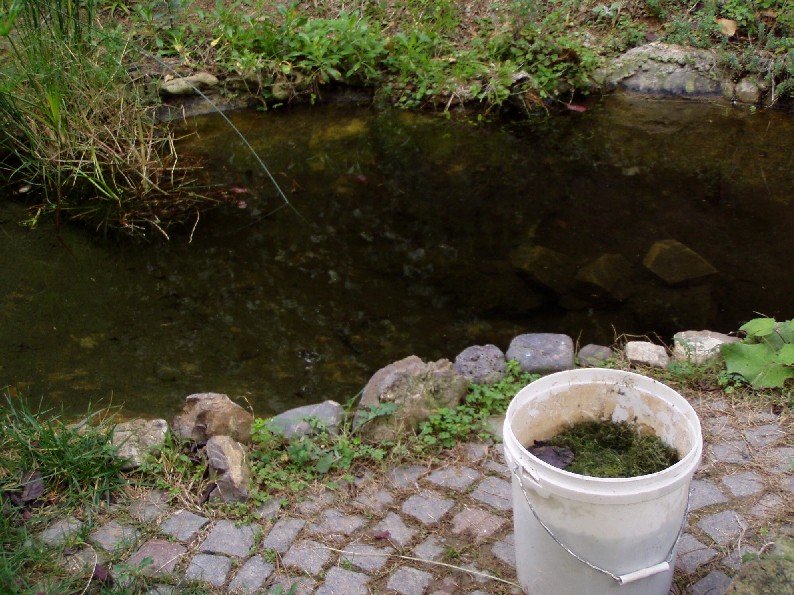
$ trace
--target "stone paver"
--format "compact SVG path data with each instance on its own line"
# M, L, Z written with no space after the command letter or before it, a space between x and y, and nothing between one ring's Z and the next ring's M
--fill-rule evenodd
M430 536L414 548L412 552L413 556L421 559L434 561L440 559L445 550L444 546L435 536Z
M403 465L390 470L387 476L388 480L397 488L402 489L410 489L415 487L420 477L427 473L427 468L420 465Z
M307 531L309 535L338 536L349 536L365 524L365 519L361 517L353 515L346 515L335 509L331 509L324 512L320 523L310 525Z
M89 541L94 544L109 552L114 552L123 549L132 545L138 540L140 533L136 528L123 524L115 520L113 520L102 526L89 535Z
M698 522L698 527L711 537L714 542L721 546L725 546L731 544L738 539L747 525L740 515L731 510L727 510L709 516Z
M444 488L459 490L464 490L480 477L480 473L475 470L468 467L452 466L442 468L431 473L427 479L438 486Z
M84 523L76 518L68 517L67 518L58 520L52 523L43 531L39 535L39 540L44 544L50 546L59 546L73 538L82 530Z
M368 572L376 572L389 562L390 556L395 550L388 546L380 548L371 545L361 544L350 544L345 549L340 558L358 568Z
M229 591L232 593L253 593L260 589L274 571L274 566L266 561L259 555L255 555L248 560L237 572L229 585Z
M473 538L476 544L490 537L498 531L507 521L503 518L497 516L479 508L466 508L455 516L452 520L452 534L459 535L464 533Z
M436 493L424 490L419 493L411 496L404 503L402 509L403 513L416 519L426 525L432 525L438 523L444 516L454 505L455 500L444 498Z
M330 559L332 555L332 551L319 542L311 540L302 540L294 544L287 552L283 559L284 566L315 576L319 573Z
M256 509L254 513L257 518L264 520L272 519L277 516L282 507L281 501L276 499L272 499L267 502Z
M722 483L727 486L733 496L740 498L756 495L763 491L764 488L762 479L756 472L743 472L726 476L722 479Z
M186 548L179 544L163 540L153 539L144 543L142 547L127 560L126 565L131 568L139 568L142 573L147 576L168 576L173 572L176 565L187 552Z
M493 507L501 511L507 511L512 510L512 500L511 485L509 482L493 477L487 477L478 485L471 495L472 497Z
M712 549L689 534L683 534L680 539L677 548L677 557L676 566L688 573L695 572L698 568L716 558L720 554L716 550Z
M689 507L690 511L694 511L712 505L729 501L719 488L712 482L705 480L694 480L691 482Z
M751 460L751 456L747 444L744 440L730 440L712 445L709 450L712 457L717 461L723 463L746 463Z
M180 541L187 542L191 540L203 527L209 523L209 519L185 510L179 510L161 524L160 531L175 538Z
M283 519L278 521L264 539L261 546L264 549L270 549L274 550L280 554L285 554L293 542L305 525L305 521L298 519Z
M167 494L160 490L153 490L148 492L141 498L133 501L129 507L129 513L132 519L140 522L151 523L169 510Z
M744 431L744 437L748 444L753 448L762 448L770 446L785 436L785 434L777 424L768 424L748 429Z
M491 550L495 557L496 557L509 566L515 568L516 562L514 538L514 534L510 533L505 539L495 543Z
M401 517L390 511L385 518L374 527L372 533L374 537L392 542L401 547L406 546L413 538L418 531L407 526L404 522Z
M359 494L354 501L354 505L360 510L375 514L384 512L394 501L394 497L386 490L381 488L376 490L370 490Z
M692 595L724 595L731 583L731 578L726 575L722 570L715 570L707 575L693 586L691 591Z
M387 588L403 595L423 595L427 586L433 581L433 574L413 568L404 566L397 569L388 580Z
M333 567L327 572L325 582L315 591L315 595L368 595L370 591L367 585L370 579L368 575L343 569L339 567Z
M251 525L244 525L238 526L235 522L227 520L220 520L212 529L210 533L199 546L199 551L203 553L220 554L237 557L245 557L249 555L255 541L256 531L255 527Z
M274 580L267 592L268 594L279 595L293 594L296 595L310 595L314 592L317 582L313 579L306 577L283 575L279 575Z
M225 556L210 554L197 554L191 561L185 573L185 578L193 581L206 582L215 586L220 587L225 583L227 575L231 567L232 560Z

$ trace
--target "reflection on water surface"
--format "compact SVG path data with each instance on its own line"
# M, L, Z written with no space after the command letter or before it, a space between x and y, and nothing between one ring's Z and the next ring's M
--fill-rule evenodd
M412 353L427 359L453 356L470 344L494 343L504 349L515 334L531 331L567 332L580 342L612 342L617 334L657 334L666 339L676 330L708 328L728 332L758 313L791 318L790 254L794 253L793 157L794 119L781 113L749 114L723 107L674 102L634 102L616 97L586 112L518 126L478 126L432 116L332 106L263 113L235 113L230 115L271 169L291 204L284 205L262 170L220 118L199 118L183 149L206 157L206 177L233 198L229 207L202 214L193 235L138 244L97 240L77 229L64 230L65 251L50 229L25 230L13 224L22 216L17 205L2 205L2 326L0 330L0 384L48 403L82 411L87 401L123 404L128 414L171 415L191 392L216 391L249 400L259 415L329 398L344 402L354 396L377 368ZM649 250L659 240L677 240L713 266L717 274L671 287L642 264Z

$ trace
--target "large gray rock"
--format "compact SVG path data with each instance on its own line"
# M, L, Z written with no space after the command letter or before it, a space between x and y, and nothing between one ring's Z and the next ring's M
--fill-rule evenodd
M365 387L354 421L354 427L361 428L362 434L375 440L394 440L406 431L415 429L421 421L426 420L437 408L457 406L466 395L469 381L455 369L447 359L426 363L416 356L410 356L384 367L374 374ZM371 407L390 402L398 407L391 416L379 417L361 426L367 419L367 410Z
M288 439L294 436L308 435L312 433L312 426L306 419L315 419L322 423L332 435L338 433L339 426L344 418L344 409L338 402L327 400L322 403L303 406L289 410L271 418L268 423L271 430L282 435Z
M501 349L491 344L483 346L472 346L465 349L455 358L454 368L468 380L473 383L482 384L493 384L504 378L507 369L505 356Z
M627 359L632 363L640 364L663 369L667 368L670 362L670 358L665 347L644 341L631 341L626 343L624 349L624 353Z
M643 263L645 267L669 285L673 286L696 281L706 278L717 273L716 269L705 259L687 246L673 239L660 240L653 244L644 258Z
M220 83L216 77L206 72L200 72L193 75L175 78L162 82L160 86L160 93L166 95L189 95L196 94L197 90L202 91L216 86Z
M712 51L692 48L658 42L648 44L628 50L596 75L596 80L609 90L619 87L634 93L653 95L665 95L689 98L696 97L721 96L725 93L724 86L730 84L729 80L724 80L717 67L716 54Z
M207 441L206 450L210 472L210 478L216 482L216 488L210 496L228 502L236 502L248 500L251 478L251 472L247 460L247 453L245 447L228 436L214 436Z
M688 361L694 364L704 364L720 356L720 345L727 343L738 342L739 338L712 331L705 330L701 331L683 331L675 334L673 338L674 343L673 356L674 361Z
M244 443L250 440L253 418L252 414L233 402L226 395L217 393L201 393L188 396L182 414L175 416L172 429L177 436L203 444L207 442L211 437L225 435Z
M118 447L116 456L126 462L123 468L128 470L140 467L143 463L147 453L156 452L164 443L168 427L167 421L160 419L148 420L136 419L130 421L117 424L113 430L112 445Z
M517 336L511 342L506 354L507 360L514 360L518 362L521 370L532 373L548 373L567 370L574 368L574 347L573 340L568 336L563 334L543 333L531 333Z

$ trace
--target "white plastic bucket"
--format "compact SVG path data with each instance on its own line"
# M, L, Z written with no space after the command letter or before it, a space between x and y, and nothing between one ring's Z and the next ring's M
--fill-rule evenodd
M523 590L530 595L605 595L609 594L668 595L672 580L676 546L687 512L690 481L702 455L701 427L695 411L681 395L662 383L634 373L605 369L578 369L549 375L524 387L509 404L504 425L505 458L513 476L512 485L517 576ZM549 439L573 423L590 420L626 421L654 434L678 451L680 461L658 473L630 478L597 478L575 474L553 467L529 453L526 447L538 440Z

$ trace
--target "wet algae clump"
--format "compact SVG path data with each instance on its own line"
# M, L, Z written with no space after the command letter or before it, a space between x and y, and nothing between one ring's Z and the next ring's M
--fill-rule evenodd
M587 476L607 478L633 477L658 472L678 462L679 458L677 451L655 436L641 433L636 427L624 422L618 423L610 421L589 421L574 424L547 441L536 441L530 452L552 464L556 463L546 459L545 453L554 452L557 466L573 473Z

